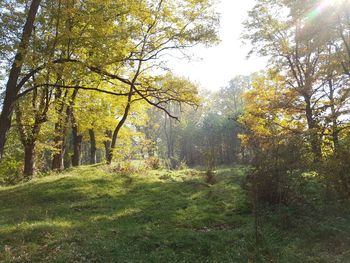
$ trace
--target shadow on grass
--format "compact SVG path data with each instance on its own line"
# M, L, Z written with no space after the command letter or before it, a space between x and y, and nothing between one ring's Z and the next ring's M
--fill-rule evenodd
M2 208L0 212L0 261L63 262L156 262L164 261L205 262L209 259L229 262L231 258L244 259L234 248L233 244L241 246L242 233L236 229L247 224L241 216L233 217L225 213L233 207L229 200L221 200L218 196L222 191L216 196L197 178L184 183L171 180L150 180L117 175L107 175L102 177L90 176L86 178L78 177L64 177L51 181L43 182L39 181L0 191L0 204ZM212 201L212 196L216 197L216 202Z
M156 171L148 175L123 175L109 174L96 168L89 167L88 169L74 170L73 175L53 177L35 181L15 187L0 189L0 262L250 262L349 262L350 256L349 248L350 216L339 208L311 212L299 218L295 217L296 213L288 209L283 213L267 215L262 229L266 243L261 247L257 247L254 241L253 218L247 206L244 194L239 186L242 176L241 169L221 169L217 174L218 183L211 186L206 185L200 173L176 174L166 171ZM294 224L291 229L284 229L283 218L292 220Z

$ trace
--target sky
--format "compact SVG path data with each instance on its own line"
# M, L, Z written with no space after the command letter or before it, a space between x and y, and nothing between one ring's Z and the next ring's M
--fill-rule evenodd
M203 88L214 91L226 85L233 78L237 75L248 75L264 68L266 64L266 59L255 57L248 59L246 57L251 48L251 45L243 45L240 36L243 30L243 22L247 17L247 13L254 5L255 0L245 0L241 1L233 0L221 0L217 10L221 15L220 31L219 31L221 42L219 45L210 48L196 47L190 49L190 54L194 54L192 62L182 59L172 59L170 62L170 67L175 74L187 77L191 80L199 84Z

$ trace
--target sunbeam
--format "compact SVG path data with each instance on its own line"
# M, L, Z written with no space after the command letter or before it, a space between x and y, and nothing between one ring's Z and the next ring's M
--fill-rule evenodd
M312 20L316 18L317 17L328 8L335 5L341 1L342 0L324 0L313 10L306 16L307 21L308 20Z

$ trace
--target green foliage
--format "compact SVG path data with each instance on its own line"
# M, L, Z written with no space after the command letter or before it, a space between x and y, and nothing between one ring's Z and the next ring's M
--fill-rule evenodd
M239 163L242 159L242 155L240 149L240 142L237 136L241 129L239 124L235 120L242 110L243 105L243 101L241 97L243 90L249 89L250 83L250 76L237 76L225 87L216 92L210 92L202 91L199 93L200 99L200 105L196 108L185 106L179 107L173 104L169 105L167 109L175 113L180 117L178 123L159 112L153 110L149 111L150 119L144 130L147 138L152 141L157 145L157 154L167 161L168 168L172 169L177 167L180 160L185 161L188 166L206 165L206 156L210 153L213 158L213 165L217 165Z
M349 156L350 144L349 135L346 136L341 142L337 150L336 155L329 158L322 164L319 170L322 177L327 188L328 194L333 196L335 199L340 198L350 199L350 154Z
M0 166L0 185L10 185L18 183L23 179L22 172L21 167L22 169L23 163L22 161L17 161L16 158L12 157L6 157L1 161Z
M73 155L75 165L79 165L82 146L85 138L93 132L95 148L101 148L111 142L110 149L106 149L106 154L111 159L113 155L119 159L126 159L136 155L140 151L135 145L140 139L135 127L145 125L147 109L152 106L165 110L169 103L180 104L198 105L197 87L187 79L176 76L164 69L166 65L163 56L171 54L172 50L184 52L188 48L200 43L208 46L217 43L218 16L214 10L215 2L208 0L182 0L177 3L156 0L106 1L89 0L85 1L38 1L41 5L34 20L33 33L30 37L28 47L23 55L23 79L18 80L18 87L13 87L14 94L8 96L17 97L16 116L19 135L29 157L35 155L35 149L40 157L26 158L24 168L29 177L34 173L33 165L36 161L46 169L52 165L42 158L42 153L50 152L53 157L52 167L59 170L63 169L60 159L64 159L65 167L70 165L70 156ZM0 31L0 64L4 66L1 75L9 74L9 66L17 47L18 37L23 26L30 1L1 1L0 25L3 27ZM67 140L72 129L74 133L73 140ZM74 149L74 156L70 151Z
M261 55L270 57L269 69L264 73L254 78L252 88L244 93L245 108L240 120L245 130L240 136L244 147L249 150L250 162L255 168L251 176L252 188L257 198L271 203L280 202L292 202L297 199L303 199L303 174L312 171L328 185L328 191L341 192L344 196L348 195L349 178L348 153L349 142L341 141L347 136L349 105L349 76L344 63L339 61L340 56L344 59L343 50L348 44L344 36L349 34L341 17L347 16L340 10L348 5L348 1L340 1L332 5L323 5L324 1L291 1L257 0L246 21L244 38L252 43L254 47L253 51ZM338 49L332 49L331 46L341 43ZM310 10L314 10L312 18L310 16Z
M3 159L0 163L0 185L9 185L18 183L22 181L23 179L22 171L23 167L23 163L22 159L24 154L21 145L21 143L18 138L15 130L11 129L9 133L7 142L6 147L6 154Z

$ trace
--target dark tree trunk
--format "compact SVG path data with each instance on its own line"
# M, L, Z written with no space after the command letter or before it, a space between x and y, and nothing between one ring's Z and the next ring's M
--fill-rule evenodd
M105 149L105 155L107 163L108 163L108 159L111 157L109 157L111 150L111 140L106 140L104 143ZM106 136L110 139L112 138L112 131L106 131Z
M52 166L52 170L55 170L60 171L64 170L64 163L65 143L65 133L61 123L56 123L55 126L55 133L56 135L54 139L54 143L56 150L54 154L53 153Z
M52 170L61 171L65 170L64 169L64 151L61 152L56 154L54 154L52 162Z
M111 164L113 160L113 150L115 149L119 132L125 122L127 118L130 106L129 105L125 108L128 108L125 112L121 120L118 124L116 128L113 133L112 142L111 140L111 145L108 157L107 158L107 164Z
M93 129L89 129L90 145L90 164L96 164L96 150L97 152L96 142L95 133Z
M21 40L13 63L9 74L2 110L0 117L0 159L2 159L4 151L6 140L6 135L11 126L11 119L15 104L16 97L19 91L17 85L18 80L22 69L23 63L25 59L29 43L30 37L32 33L33 28L36 15L41 1L39 0L33 0L30 6L28 13L27 19L23 29Z
M334 130L332 134L334 147L334 154L337 155L339 151L339 132L338 130ZM334 124L334 126L335 128L337 124Z
M331 115L332 127L332 136L334 151L334 153L335 157L338 153L339 147L339 131L337 117L337 113L335 105L336 105L336 100L335 102L334 95L335 89L334 89L332 80L330 80L328 81L329 89L329 94Z
M25 145L25 150L24 155L25 153L24 162L24 170L23 175L24 173L25 178L30 179L34 175L35 165L35 143L32 143Z
M65 141L67 129L67 125L69 122L70 118L72 115L72 108L74 104L76 97L78 93L78 89L74 89L74 91L70 99L70 103L69 103L64 112L64 104L58 111L59 114L64 114L65 111L65 113L64 117L60 118L59 122L55 124L55 132L56 136L54 140L54 143L58 151L53 156L52 165L52 169L60 171L64 170L64 157L66 145L65 146ZM67 90L64 97L65 99L68 95ZM61 94L60 94L56 97L61 98Z
M113 158L113 150L115 149L117 141L117 138L120 130L124 124L128 116L130 110L131 104L131 100L132 96L133 86L131 86L130 89L128 97L128 103L125 108L124 113L121 119L117 125L113 133L111 144L111 148L107 157L107 164L111 165Z
M322 153L319 136L317 132L317 127L315 119L314 120L311 104L310 98L305 98L306 106L306 115L310 139L311 148L314 155L314 161L316 162L320 161L322 157Z
M78 129L76 125L75 124L72 128L73 138L73 147L72 166L76 167L81 165L81 153L83 137L80 133L79 135Z
M55 145L57 145L58 151L58 152L53 155L52 164L52 170L60 171L64 170L64 159L65 147L64 138L62 138L60 137L55 140Z
M37 109L35 111L34 125L27 124L26 126L23 122L22 110L25 111L25 109L21 109L20 105L17 105L14 110L16 115L17 128L19 132L20 139L24 148L24 175L27 179L31 179L34 174L35 170L35 148L36 142L40 133L41 125L47 121L47 112L49 108L49 100L44 98L47 98L47 90L42 93L38 98L37 90L34 90L32 96L32 106ZM35 107L39 104L38 108Z
M110 144L110 149L107 158L107 164L111 164L113 160L113 152L116 146L118 135L121 128L123 124L121 124L122 121L120 121L117 126L113 133L112 138L112 140ZM121 119L123 120L125 118ZM123 122L124 124L124 121Z

